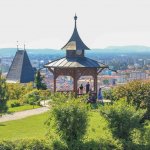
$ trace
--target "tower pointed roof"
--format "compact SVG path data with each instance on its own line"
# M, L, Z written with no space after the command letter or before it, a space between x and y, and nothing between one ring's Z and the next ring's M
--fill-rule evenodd
M17 51L12 63L9 70L7 75L6 80L8 82L17 83L15 82L22 83L27 83L33 81L34 81L34 70L30 62L29 58L25 49L25 48L24 46L24 50L19 50L17 46Z
M78 33L77 26L77 18L76 13L74 17L75 24L73 33L70 39L65 46L60 49L71 50L90 50L84 43L81 39Z

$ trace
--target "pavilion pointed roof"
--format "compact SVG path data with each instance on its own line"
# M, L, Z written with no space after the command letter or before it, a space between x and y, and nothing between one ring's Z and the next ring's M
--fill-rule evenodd
M76 20L77 22L77 17L76 14L74 18L75 22L75 25L73 33L70 39L65 46L60 49L69 50L90 50L84 43L81 39L78 33L77 27L76 23L77 25Z

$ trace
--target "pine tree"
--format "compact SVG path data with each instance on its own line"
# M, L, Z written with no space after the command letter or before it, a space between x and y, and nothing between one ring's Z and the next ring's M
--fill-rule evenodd
M40 70L38 70L36 74L35 81L36 88L39 90L39 89L46 90L47 88L45 83L43 83L43 78L45 77L41 76Z

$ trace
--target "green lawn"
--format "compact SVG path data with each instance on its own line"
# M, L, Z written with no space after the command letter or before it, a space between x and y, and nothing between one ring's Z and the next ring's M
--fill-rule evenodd
M8 113L17 112L21 111L28 110L41 107L42 106L34 105L35 106L31 105L21 105L23 106L13 107L9 107L8 109Z
M44 114L37 115L26 118L19 120L0 123L0 139L8 139L13 140L23 138L35 138L33 137L39 138L43 138L45 135L47 130L45 125L44 124L45 121L48 116L48 113L44 113ZM91 139L91 138L96 140L100 138L100 137L103 138L103 136L110 135L111 138L111 136L109 132L106 128L107 124L105 120L100 116L98 112L91 112L90 115L90 119L88 128L86 136Z
M44 137L46 133L46 128L44 124L45 121L48 115L49 114L46 113L42 114L33 116L18 120L5 122L4 123L0 123L0 139L9 139L13 140L23 138L30 138L35 137L37 138Z

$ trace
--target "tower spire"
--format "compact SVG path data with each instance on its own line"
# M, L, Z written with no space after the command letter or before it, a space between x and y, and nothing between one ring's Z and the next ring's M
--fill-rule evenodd
M17 43L17 50L19 50L18 45L18 40Z
M67 44L62 47L62 49L69 50L89 50L89 48L84 44L79 35L77 29L77 24L76 26L77 22L77 16L76 13L74 17L75 25L74 30L71 37L67 43Z
M76 29L76 25L77 17L76 12L74 17L75 23L75 27Z
M24 45L24 51L25 49L25 43Z

